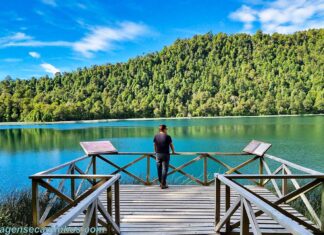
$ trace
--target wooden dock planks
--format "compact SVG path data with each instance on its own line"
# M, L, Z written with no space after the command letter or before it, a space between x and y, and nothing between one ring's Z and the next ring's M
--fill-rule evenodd
M214 216L215 186L202 186L182 185L170 186L169 189L162 190L157 186L129 185L120 185L121 230L122 234L215 234L214 229ZM263 234L287 234L287 231L280 225L268 216L264 214L256 218ZM254 186L247 186L251 189L271 201L279 199L272 193L265 188ZM282 203L283 208L306 221L307 219L288 205ZM81 215L69 226L76 227L81 227L85 215ZM225 191L222 187L221 198L221 217L225 211ZM231 222L237 222L240 218L240 209L233 216ZM106 207L107 205L107 197L106 192L99 197ZM231 191L231 199L232 203L236 199L237 193ZM239 234L239 228L232 231ZM252 205L254 211L259 210Z

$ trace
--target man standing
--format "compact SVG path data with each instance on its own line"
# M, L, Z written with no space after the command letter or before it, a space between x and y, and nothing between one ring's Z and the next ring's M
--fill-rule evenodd
M155 135L153 142L154 142L154 149L156 154L156 158L158 175L159 180L161 189L165 189L168 188L166 180L167 176L170 158L170 146L173 154L175 153L173 144L172 143L172 138L167 133L167 129L166 125L160 125L159 128L159 133Z

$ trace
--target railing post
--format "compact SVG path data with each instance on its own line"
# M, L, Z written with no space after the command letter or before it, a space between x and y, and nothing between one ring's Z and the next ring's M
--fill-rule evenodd
M227 212L230 207L230 196L231 198L230 191L230 187L226 185L225 186L225 213ZM226 231L225 229L226 233L229 233L230 231L230 217L226 223L226 227L225 225Z
M73 178L71 178L71 197L74 201L75 197L75 179ZM73 163L71 170L71 173L72 175L75 174L75 168Z
M94 202L93 200L94 206L94 207L92 215L91 214L90 229L89 234L92 235L97 235L98 233L98 218L97 214L98 210L98 204L96 199ZM95 232L93 232L93 228L95 228Z
M263 157L260 157L259 160L259 175L263 175ZM262 186L263 184L263 179L260 178L259 181L259 185Z
M112 217L112 188L110 187L108 188L107 189L107 210L108 214ZM108 224L107 230L107 234L111 235L112 233L112 227Z
M288 192L288 179L284 178L282 180L282 196L285 196ZM283 164L282 174L285 175L287 173L285 169L285 167Z
M218 223L219 223L220 219L220 215L221 199L221 183L217 176L215 178L215 194L216 192L215 201L215 228Z
M119 180L117 180L114 184L114 188L115 192L114 190L115 204L115 222L118 226L119 228L120 226L120 195L119 184Z
M38 183L36 179L32 179L32 220L33 218L32 223L33 227L38 227L40 213L39 215L39 205L38 188Z
M96 155L95 155L93 156L92 157L92 161L93 173L95 176L97 172L96 161ZM93 183L96 184L96 179L93 179Z
M203 182L206 187L208 183L208 170L207 159L206 155L203 155L203 179L204 177Z
M150 179L150 155L147 155L147 165L146 180L146 184L149 185L151 184Z
M324 181L322 181L321 186L322 187L321 190L321 210L320 214L321 212L320 217L321 225L320 229L323 233L324 231Z
M246 209L243 201L244 200L241 196L241 203L240 208L241 206L241 210L240 217L241 215L240 222L240 234L243 235L248 235L249 233L249 221Z

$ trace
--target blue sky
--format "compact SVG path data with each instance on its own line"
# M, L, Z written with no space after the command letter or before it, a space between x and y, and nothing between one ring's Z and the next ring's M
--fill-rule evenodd
M150 52L158 51L164 47L171 44L178 38L188 38L196 34L202 34L210 31L214 33L223 32L231 34L239 32L254 33L258 28L268 33L278 32L283 33L289 33L310 28L324 28L324 0L276 0L272 1L258 0L165 0L161 1L155 0L103 0L99 1L91 0L12 0L3 2L0 6L0 80L9 74L13 79L18 77L24 79L34 76L39 77L47 74L51 76L56 72L72 71L86 66L127 61L130 58Z

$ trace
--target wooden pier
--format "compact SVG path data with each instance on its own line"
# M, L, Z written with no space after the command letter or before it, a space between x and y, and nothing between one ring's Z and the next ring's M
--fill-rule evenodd
M186 186L172 185L166 190L162 190L157 186L129 185L121 185L120 192L120 228L121 234L216 234L214 222L215 222L215 187L211 186L207 187L203 186ZM257 218L258 223L262 234L289 234L289 231L266 214ZM279 199L269 191L262 187L254 186L247 187L273 202ZM307 219L287 204L281 204L280 206L294 215L312 225L312 222ZM82 227L85 215L81 214L68 226L72 227ZM223 190L220 209L222 217L225 213L225 186L222 186ZM232 223L240 221L240 213L238 210L233 216ZM232 190L231 204L235 202L239 196L236 192ZM99 198L103 204L106 204L107 193L102 193ZM231 232L238 234L241 230L237 228ZM102 215L98 214L98 218L103 219ZM253 210L258 211L257 206ZM223 228L222 232L226 231Z
M321 202L321 210L319 216L306 194L318 187L324 188L324 174L264 153L249 153L249 145L244 152L236 153L203 152L199 153L179 153L173 157L186 157L191 156L187 162L179 166L172 166L169 175L179 173L188 178L194 185L171 185L168 189L162 190L156 185L157 179L150 176L151 166L150 159L155 157L153 153L117 153L88 155L31 176L33 192L33 223L35 227L48 228L43 234L62 234L66 233L95 234L271 234L323 234L324 228L324 189L320 190L317 200ZM127 168L146 158L146 175L142 178L131 173ZM202 177L198 178L185 172L185 167L198 161L203 161ZM129 156L139 155L139 157L124 166L119 166L110 159L110 155ZM210 177L207 172L209 161L213 161L226 168L226 172L215 172L214 176ZM298 212L289 203L297 199L301 201L309 213L307 217ZM97 172L98 164L108 164L115 167L116 171L104 175ZM120 184L121 172L137 181L137 185ZM252 163L258 163L258 168L249 174L242 174L241 169ZM236 166L231 166L224 159L225 155L225 159L240 156L247 158L242 162L237 162ZM89 161L85 169L80 168L80 162ZM64 206L57 208L56 201L65 202ZM262 149L268 150L269 146L263 144ZM87 228L97 228L88 232Z

